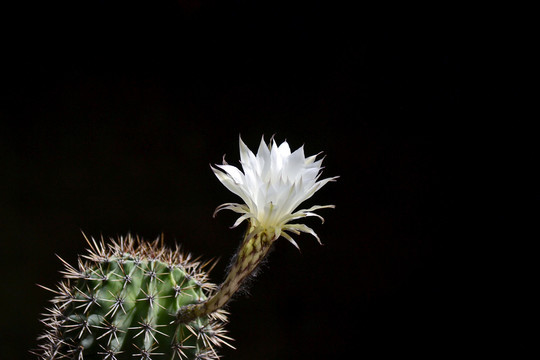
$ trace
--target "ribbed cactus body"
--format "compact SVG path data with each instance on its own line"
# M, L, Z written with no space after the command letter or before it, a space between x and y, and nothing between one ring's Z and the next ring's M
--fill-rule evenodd
M149 243L135 240L128 236L112 243L107 247L102 243L91 242L91 254L80 258L78 269L66 263L65 280L59 284L53 304L44 321L49 326L42 338L41 355L43 359L164 359L219 359L215 349L227 340L223 326L226 321L225 313L221 310L184 324L177 321L176 314L182 306L199 303L207 299L209 292L215 289L215 285L208 282L202 265L181 254L180 250L172 251L164 248L159 240Z

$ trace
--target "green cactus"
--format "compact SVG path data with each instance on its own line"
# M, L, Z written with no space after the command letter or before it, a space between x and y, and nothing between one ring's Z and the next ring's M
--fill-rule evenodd
M106 246L104 242L88 241L91 249L88 255L79 258L78 269L65 262L64 279L54 291L56 295L44 321L47 327L40 353L42 359L134 359L218 359L216 348L231 340L225 333L223 326L227 320L226 313L223 309L182 324L176 320L176 313L185 305L201 303L216 286L207 281L207 274L204 270L205 265L181 253L178 248L173 251L165 248L159 238L151 243L137 240L128 235Z
M219 180L230 190L244 200L245 204L227 203L218 207L216 211L227 209L241 214L233 227L247 220L249 224L244 239L235 256L224 281L219 287L209 282L205 265L182 254L177 247L174 251L165 248L161 239L148 243L128 236L110 243L91 241L89 254L79 258L78 269L65 262L64 279L53 292L56 296L43 321L47 325L38 354L42 360L72 359L77 360L120 360L127 359L158 360L203 360L220 359L216 350L224 344L232 347L224 329L228 317L224 308L248 277L253 274L269 252L276 240L282 237L298 247L290 233L297 235L302 232L310 234L320 241L315 232L306 225L292 221L312 216L322 219L314 210L335 207L327 205L298 210L298 206L335 177L319 180L322 160L316 160L316 155L305 158L302 147L292 153L286 141L278 147L274 140L268 146L263 139L255 156L240 139L240 155L243 172L225 162L212 169Z

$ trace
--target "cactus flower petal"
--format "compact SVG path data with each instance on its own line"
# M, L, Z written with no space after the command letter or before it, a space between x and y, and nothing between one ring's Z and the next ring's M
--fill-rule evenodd
M268 144L262 137L256 156L240 138L240 162L242 170L223 161L222 165L211 166L214 173L224 186L243 200L245 204L227 203L220 206L215 210L228 209L241 214L233 227L248 219L251 224L252 231L257 233L264 232L274 235L274 240L282 236L296 246L295 242L287 232L295 234L302 232L309 233L319 240L315 232L304 224L288 223L291 221L310 216L314 216L324 219L313 211L325 208L333 208L333 205L315 206L308 209L296 210L300 205L326 184L337 179L338 176L320 180L322 159L316 161L317 155L305 157L303 146L292 152L286 140L278 146L273 138Z

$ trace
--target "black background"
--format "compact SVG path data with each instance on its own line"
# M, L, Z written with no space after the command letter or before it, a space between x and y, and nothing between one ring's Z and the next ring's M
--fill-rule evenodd
M518 122L513 104L518 99L520 68L500 60L520 50L515 41L512 48L477 57L490 34L480 22L488 15L453 6L376 9L325 2L205 1L194 0L121 4L103 1L68 4L21 4L19 8L4 11L2 52L0 162L1 166L0 241L3 261L1 358L28 358L41 328L38 318L50 295L34 284L55 285L61 265L55 254L73 263L86 247L80 229L93 236L117 236L129 232L151 239L163 233L167 244L182 243L186 250L206 258L223 257L211 277L218 283L242 235L242 228L228 230L236 216L224 212L212 219L212 212L219 204L238 200L216 180L209 167L226 155L229 163L238 164L238 134L255 151L262 135L288 141L294 149L304 144L307 155L325 151L325 176L341 176L336 183L330 183L305 205L336 204L336 210L321 210L327 222L307 221L323 239L324 247L307 235L298 236L301 252L281 240L247 296L240 296L230 304L231 322L228 328L238 350L223 349L224 359L341 359L407 356L438 358L447 354L525 353L532 337L522 327L529 321L532 265L523 228L538 217L514 203L516 197L530 204L539 196L522 190L533 179L521 173L524 158L532 153L534 136ZM497 26L508 26L503 17Z

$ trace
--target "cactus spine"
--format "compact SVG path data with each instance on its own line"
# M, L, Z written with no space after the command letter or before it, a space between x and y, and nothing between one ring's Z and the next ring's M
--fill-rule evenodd
M52 290L56 295L43 321L48 328L41 338L42 344L38 355L43 359L75 359L79 360L100 359L180 359L197 359L201 360L218 359L217 348L230 341L223 327L227 320L226 312L220 309L182 323L176 320L176 314L184 306L204 302L216 286L208 281L208 276L204 269L206 265L183 254L178 248L174 250L166 249L161 238L149 243L128 236L106 245L102 242L88 241L91 248L88 255L79 258L78 268L74 267L65 262L64 281L60 282L56 290Z

